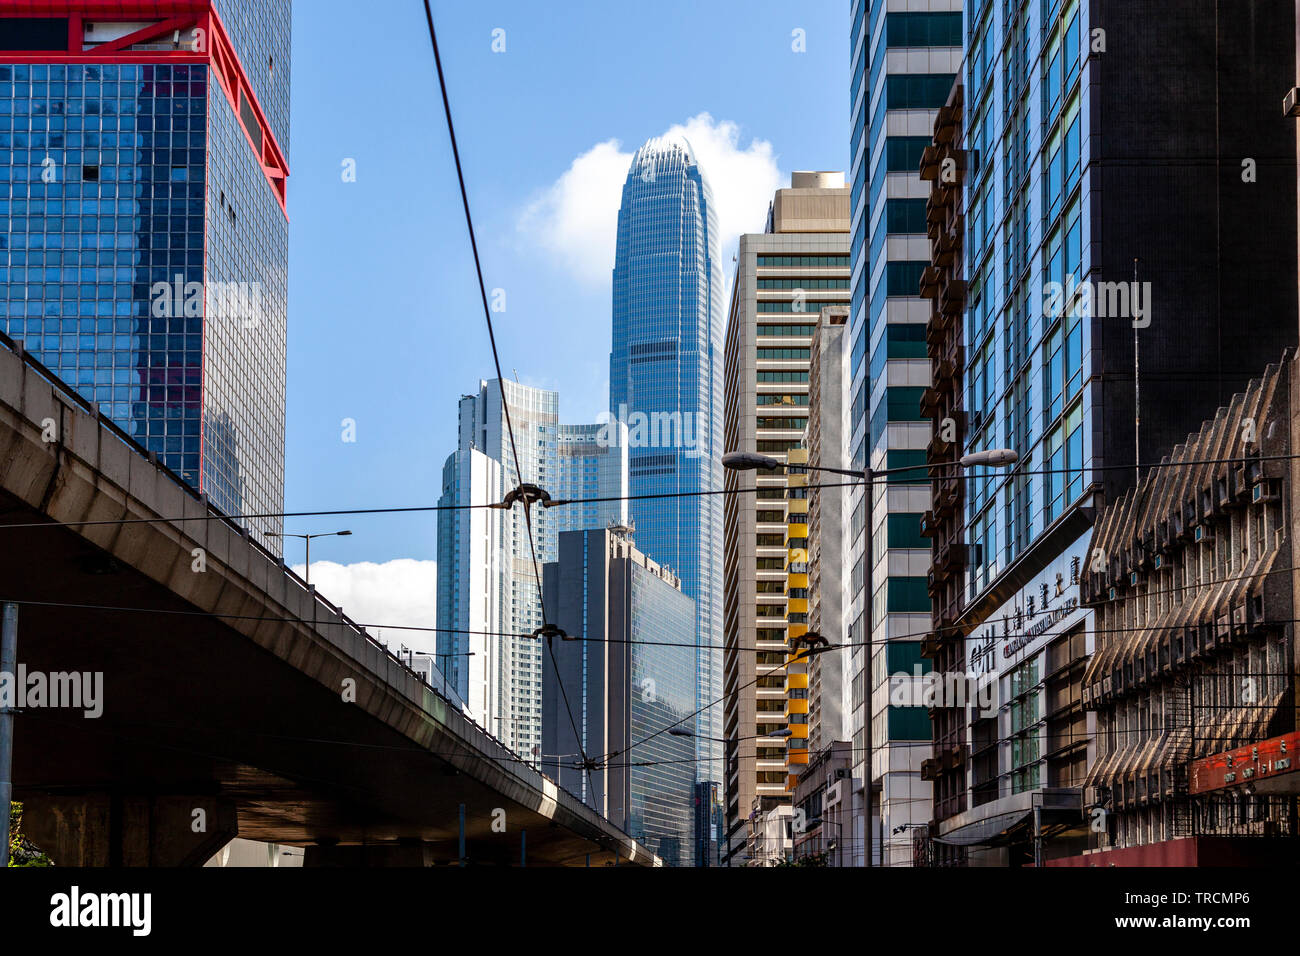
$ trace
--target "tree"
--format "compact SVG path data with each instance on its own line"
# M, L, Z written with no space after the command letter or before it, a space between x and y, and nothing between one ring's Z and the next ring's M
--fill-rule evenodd
M10 867L54 866L49 857L22 834L21 827L23 809L21 803L14 802L10 803Z

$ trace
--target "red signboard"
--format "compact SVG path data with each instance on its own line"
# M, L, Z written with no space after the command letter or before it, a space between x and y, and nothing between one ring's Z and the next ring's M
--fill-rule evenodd
M1190 794L1196 794L1273 779L1296 771L1300 766L1296 763L1300 750L1300 732L1294 732L1198 760L1192 763L1190 777Z

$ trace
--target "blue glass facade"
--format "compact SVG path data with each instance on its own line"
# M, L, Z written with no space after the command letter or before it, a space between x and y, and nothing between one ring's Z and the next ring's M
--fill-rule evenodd
M693 631L696 616L694 602L680 591L680 580L633 547L625 532L602 529L561 533L557 560L544 567L544 590L549 619L568 633L586 635L583 641L554 641L542 659L542 770L561 786L583 800L673 867L696 864L700 851L694 839L696 774L693 741L663 731L672 726L688 727L696 705L696 652ZM616 754L589 773L583 770L575 755Z
M118 63L0 63L0 327L226 513L272 513L282 511L287 284L287 218L240 121L207 62L132 62L129 50ZM284 151L288 147L289 2L223 2L230 39L247 64L253 91L264 95L267 121ZM277 539L262 536L282 529L280 518L249 521L264 543L278 551Z
M628 561L631 579L630 636L631 659L630 728L632 741L646 740L628 751L630 801L627 833L659 854L667 865L694 865L695 859L693 808L696 775L691 742L659 731L677 724L697 709L695 666L691 629L695 612L691 602L641 566Z
M610 411L628 426L630 492L632 496L686 492L712 492L722 489L721 465L723 305L718 230L710 187L688 142L651 140L636 153L622 192L613 280L613 344L610 366ZM698 495L631 501L638 547L656 561L672 567L681 579L683 591L696 601L696 625L692 638L698 645L696 708L705 708L694 728L703 739L720 736L721 707L704 707L721 697L721 502L719 495ZM699 741L700 779L721 780L721 745L712 739Z

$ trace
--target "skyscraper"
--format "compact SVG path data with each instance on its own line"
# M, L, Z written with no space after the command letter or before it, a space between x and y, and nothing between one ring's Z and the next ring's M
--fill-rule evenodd
M289 134L290 0L237 0L107 4L69 0L0 13L0 163L10 175L0 187L0 212L7 229L0 241L0 327L227 514L283 511L288 222L285 209ZM261 541L278 550L279 517L248 522Z
M695 600L698 655L696 707L704 709L695 722L700 780L721 779L719 734L721 706L707 706L721 697L721 586L722 502L716 492L722 489L721 465L723 296L717 217L710 186L688 141L651 139L637 151L623 187L618 220L612 299L613 331L610 365L610 408L628 428L631 495L685 493L681 496L635 501L630 509L641 551L679 574L683 592Z
M724 714L727 857L733 863L746 843L747 821L754 810L763 813L791 801L794 779L808 761L808 673L788 674L788 641L807 633L807 476L790 479L798 488L787 502L787 477L779 472L727 472L724 505ZM794 172L790 188L778 189L771 204L765 232L741 236L726 337L724 367L725 451L757 452L781 461L799 450L808 421L810 349L822 306L847 305L849 292L848 193L842 172ZM837 620L829 633L839 635L842 625Z
M928 304L919 297L919 279L928 262L925 186L919 179L919 157L931 138L935 110L945 102L962 61L962 0L933 0L923 5L852 0L850 14L850 98L852 205L852 302L848 329L851 408L847 435L852 469L923 465L931 430L920 410L921 393L930 382L925 337ZM930 722L925 708L889 706L885 674L911 670L920 662L919 641L931 622L928 585L929 542L920 536L920 518L929 506L929 490L924 470L874 483L869 508L859 490L850 492L851 525L848 530L850 579L845 609L850 629L855 778L868 781L870 823L876 864L910 865L912 858L912 828L930 820L931 786L920 778L921 762L929 753ZM865 707L871 707L874 759L868 773L865 763ZM872 521L876 554L862 555L863 521ZM860 814L850 845L862 849L866 841ZM867 561L871 562L874 595L863 596Z
M545 508L533 507L531 537L521 504L507 510L479 509L439 513L437 627L437 657L473 717L519 754L530 759L541 742L541 649L529 635L543 624L538 581L541 566L555 557L557 524ZM480 381L478 392L459 399L458 448L444 463L441 504L480 505L499 502L523 482L549 489L558 478L558 393L513 382ZM512 444L504 413L501 384L504 390L514 437Z
M629 522L628 481L628 450L624 430L617 421L588 425L560 425L558 441L558 475L556 483L547 489L553 499L579 500L583 503L558 507L551 511L558 533L575 530L603 529L613 526L627 526Z
M584 635L584 641L554 639L550 652L543 653L543 771L672 865L692 865L695 861L693 806L697 788L692 741L661 731L689 716L695 709L694 603L681 592L677 576L636 549L625 531L597 529L560 534L558 560L545 566L544 588L549 618L570 635ZM590 756L617 754L588 775L579 765L581 752Z

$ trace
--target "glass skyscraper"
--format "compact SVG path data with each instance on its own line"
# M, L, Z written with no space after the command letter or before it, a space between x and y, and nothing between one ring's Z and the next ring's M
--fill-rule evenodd
M930 255L925 223L927 187L919 178L920 153L931 140L935 112L948 97L962 59L962 0L931 0L924 11L902 11L884 0L855 0L851 5L851 308L848 333L851 342L849 444L853 468L923 465L931 428L920 412L920 398L930 381L925 336L929 305L919 297L919 282ZM871 508L865 509L862 491L851 491L851 574L846 603L850 629L855 778L865 774L864 706L873 708L872 824L877 864L911 864L911 826L929 821L930 785L920 779L920 762L929 755L930 724L925 708L889 706L886 677L920 662L919 641L931 622L928 589L929 542L920 535L921 516L929 508L929 486L925 472L875 484ZM865 569L862 542L863 520L873 521L875 553L864 559L872 563L874 594L864 600ZM864 847L864 834L858 828L850 845ZM873 641L869 667L863 644Z
M624 431L617 422L584 425L560 425L558 439L558 470L556 483L547 489L553 499L580 500L584 503L554 508L549 513L555 521L557 533L572 530L602 529L613 526L627 526L629 521L628 482L628 451Z
M227 514L281 512L283 489L288 224L284 205L289 137L290 0L190 0L160 17L154 4L125 2L109 13L102 4L53 1L36 14L0 13L0 281L0 327ZM278 517L248 522L259 538L277 551Z
M628 427L630 491L633 496L682 492L687 496L632 501L631 513L639 549L680 575L682 590L696 602L697 685L695 707L704 709L695 722L700 780L721 780L721 744L711 739L720 736L721 705L705 707L721 697L721 622L722 502L717 494L688 494L721 491L722 365L724 307L717 221L711 189L691 145L687 141L652 139L636 152L622 191L613 277L613 334L610 367L610 411Z
M696 708L696 652L693 636L695 608L674 574L636 549L625 531L601 528L560 534L558 560L546 566L544 584L549 617L569 634L584 634L584 641L554 640L551 654L543 654L543 771L665 860L666 865L693 865L707 840L694 840L696 777L692 741L661 731L686 719ZM588 774L579 767L579 755L618 754ZM560 691L561 682L568 697L568 708Z
M537 574L544 563L555 560L557 523L554 510L532 508L532 546L522 505L506 510L478 509L462 513L440 512L438 548L438 625L437 656L472 717L523 757L531 759L541 740L541 647L530 635L543 624ZM463 396L459 402L457 450L444 463L441 504L478 505L501 502L507 493L526 482L550 489L558 479L558 393L510 381L480 380L478 393ZM512 445L502 402L502 385L515 440Z

